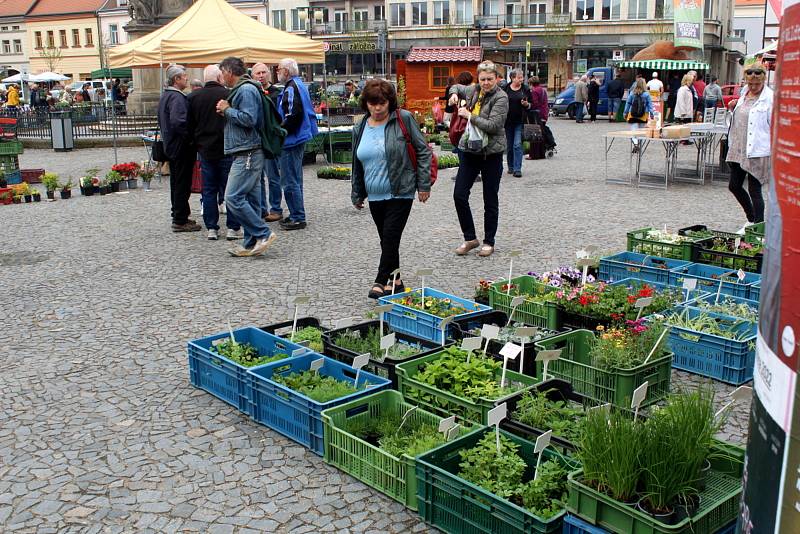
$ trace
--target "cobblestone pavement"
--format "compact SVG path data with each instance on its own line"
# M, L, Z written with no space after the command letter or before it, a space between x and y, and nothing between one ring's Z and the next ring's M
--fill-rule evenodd
M275 246L262 259L229 258L224 241L208 242L203 234L172 234L169 229L169 200L167 184L151 191L0 208L3 231L0 235L0 330L2 334L0 390L0 531L13 532L420 532L428 529L414 513L328 465L304 448L263 427L188 382L186 341L222 330L228 317L235 326L268 324L289 317L291 296L308 293L313 299L305 312L327 321L366 313L373 304L365 297L377 267L378 244L368 212L356 212L349 204L349 183L315 179L313 168L307 168L305 185L309 226L304 232L281 232ZM429 204L415 205L402 247L402 262L408 273L425 266L436 270L428 285L468 297L477 278L506 276L510 250L525 250L515 264L520 272L572 262L577 247L593 243L610 252L625 248L625 230L651 225L672 228L701 222L733 231L744 219L726 187L679 185L663 191L604 185L601 132L619 128L604 123L579 125L563 120L553 120L560 153L552 160L525 163L523 179L504 176L501 191L501 220L496 255L486 259L452 254L461 239L451 200L454 170L442 171ZM21 158L23 168L38 167L76 177L86 168L113 164L111 148L59 153L29 150ZM738 406L721 437L743 443L746 431L748 406ZM624 147L613 151L612 172L625 173L628 162ZM120 161L142 160L144 149L120 149ZM675 371L675 384L697 384L700 379ZM733 388L715 383L721 395ZM408 274L405 283L420 282ZM480 185L472 197L480 200Z

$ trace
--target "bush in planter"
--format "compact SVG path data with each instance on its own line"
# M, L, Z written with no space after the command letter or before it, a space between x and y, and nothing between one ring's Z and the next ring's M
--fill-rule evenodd
M0 205L5 204L9 204L13 202L13 196L11 191L8 190L0 192Z
M59 183L59 178L57 174L51 172L47 172L42 175L42 183L46 189L49 198L53 199L53 193L58 189Z
M92 196L94 193L94 180L97 180L90 176L84 176L79 179L79 184L80 190L82 195L87 196Z
M71 191L73 183L70 177L65 184L61 185L61 189L60 194L62 199L67 199L71 198Z
M119 184L123 178L121 174L117 171L112 170L106 174L105 179L110 189L110 192L119 192Z
M34 202L40 202L41 200L41 195L40 191L37 190L39 189L32 188L32 197Z
M6 179L5 176L5 172L0 169L0 188L6 188L8 184Z

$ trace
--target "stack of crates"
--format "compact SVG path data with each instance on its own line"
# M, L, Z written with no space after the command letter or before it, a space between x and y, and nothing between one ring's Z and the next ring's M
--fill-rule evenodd
M23 153L23 145L16 137L17 119L4 117L0 119L0 169L3 173L8 184L11 185L21 183L22 179L19 167L19 160L18 156Z

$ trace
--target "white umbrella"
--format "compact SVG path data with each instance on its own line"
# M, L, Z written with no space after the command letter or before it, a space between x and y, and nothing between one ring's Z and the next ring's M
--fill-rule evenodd
M29 77L29 81L40 82L44 82L65 81L69 79L69 78L58 73L52 72L44 72L44 73L33 75Z
M17 74L9 77L2 80L3 83L20 83L21 81L21 74Z

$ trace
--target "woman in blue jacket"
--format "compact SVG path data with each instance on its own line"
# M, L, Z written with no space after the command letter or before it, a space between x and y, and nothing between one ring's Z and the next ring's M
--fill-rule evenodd
M642 125L647 123L648 119L653 118L653 114L654 110L651 98L646 88L644 78L638 78L627 98L624 110L624 115L632 130L638 130ZM632 138L633 152L637 152L639 140L636 138Z

